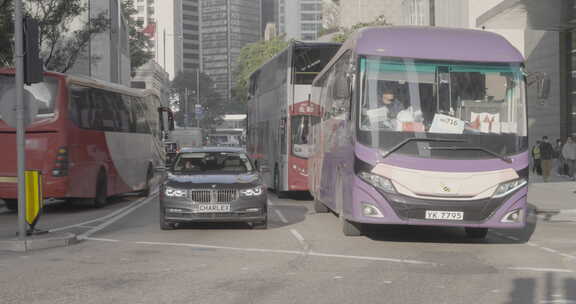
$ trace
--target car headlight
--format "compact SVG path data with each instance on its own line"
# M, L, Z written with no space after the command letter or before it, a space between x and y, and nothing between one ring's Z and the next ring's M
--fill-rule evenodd
M522 187L527 184L527 180L524 178L520 178L518 179L500 184L496 190L493 195L493 197L502 197L507 195Z
M261 186L256 186L258 187L248 189L240 190L240 194L243 196L247 196L250 197L255 196L259 196L263 194L265 189L264 190L264 186L260 185Z
M367 172L360 172L358 175L362 180L385 192L392 193L397 193L397 192L392 183L389 179L379 175Z
M167 187L164 192L167 197L186 197L186 190L177 189L169 187Z

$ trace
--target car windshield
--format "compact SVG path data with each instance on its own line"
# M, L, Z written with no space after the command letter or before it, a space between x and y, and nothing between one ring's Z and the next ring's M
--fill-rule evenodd
M409 59L399 60L377 57L361 58L362 91L359 126L360 140L368 145L386 150L411 137L444 137L463 140L469 145L485 147L503 154L513 154L523 149L527 132L527 125L525 113L524 81L520 66L513 64L496 64L420 61ZM415 142L398 152L416 153ZM449 157L455 157L457 153L439 152ZM466 155L480 153L467 151Z
M221 152L191 152L187 153L181 153L174 164L173 169L174 172L189 173L244 173L252 171L253 168L247 156L243 153Z

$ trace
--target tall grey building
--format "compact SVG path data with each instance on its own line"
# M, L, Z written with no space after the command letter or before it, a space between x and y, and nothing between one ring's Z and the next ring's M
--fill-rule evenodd
M248 44L261 40L261 0L202 0L200 10L201 30L201 70L212 78L215 84L215 90L228 102L231 97L231 89L234 83L232 76L241 48Z
M189 73L194 72L200 68L200 38L199 34L200 14L199 15L200 7L199 0L182 0L182 15L183 61L184 72Z
M322 27L322 0L278 0L278 28L280 35L285 35L286 39L309 40L317 40Z
M277 2L279 0L262 0L262 12L261 29L263 33L265 33L267 25L270 23L276 24L278 19L278 15Z

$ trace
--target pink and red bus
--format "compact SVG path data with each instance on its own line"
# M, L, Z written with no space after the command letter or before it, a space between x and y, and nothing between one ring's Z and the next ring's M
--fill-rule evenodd
M40 170L43 175L43 190L45 199L62 199L72 201L88 201L96 207L102 206L110 196L131 192L139 192L148 196L154 177L154 167L163 165L165 154L162 143L165 120L162 113L166 110L155 92L131 89L123 86L85 78L56 73L47 72L43 82L24 87L35 97L39 113L26 131L26 170ZM9 209L17 209L17 182L16 130L5 123L0 116L0 141L2 145L0 152L0 197ZM2 69L0 73L0 96L15 86L14 70Z
M266 184L272 188L279 194L292 191L308 191L308 171L307 160L310 154L311 148L309 141L310 126L320 120L321 111L319 106L310 103L311 85L314 78L330 60L338 50L341 45L336 43L324 43L292 42L288 47L264 64L251 75L249 89L250 100L248 104L247 141L247 148L249 153L253 157L265 180Z

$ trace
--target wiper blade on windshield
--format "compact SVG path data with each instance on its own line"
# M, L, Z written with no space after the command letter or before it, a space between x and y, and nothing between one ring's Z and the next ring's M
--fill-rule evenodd
M420 142L465 142L465 140L457 139L453 139L431 138L420 138L412 137L414 138L409 138L401 142L387 151L382 154L382 158L386 158L387 157L391 154L398 150L406 144L413 141Z
M473 150L482 151L486 153L496 157L508 163L512 163L512 159L487 149L479 147L427 147L428 150L451 150L455 151L460 150Z

